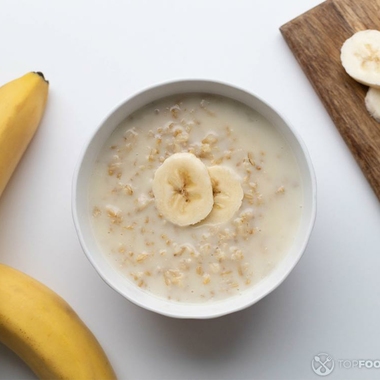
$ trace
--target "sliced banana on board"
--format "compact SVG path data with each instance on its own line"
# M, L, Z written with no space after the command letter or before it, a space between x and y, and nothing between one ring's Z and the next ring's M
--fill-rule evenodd
M211 212L214 202L213 191L210 177L207 168L201 160L191 153L175 153L166 159L155 173L152 188L158 211L169 221L180 226L186 226L195 224L201 221Z
M348 75L357 81L368 86L380 88L380 31L376 30L364 30L356 33L351 37L345 41L341 48L341 62Z
M378 122L380 122L380 89L374 88L369 88L365 98L365 104L368 111L371 116Z
M239 177L231 170L228 167L216 165L208 168L208 172L211 180L214 198L214 205L210 214L203 220L202 224L214 224L223 223L229 220L241 206L242 201L244 194Z

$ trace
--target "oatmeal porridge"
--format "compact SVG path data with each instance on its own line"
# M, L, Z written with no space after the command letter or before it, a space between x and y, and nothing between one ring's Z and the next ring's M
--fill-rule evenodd
M303 192L299 169L292 151L286 141L272 125L258 113L245 105L224 97L205 94L186 94L166 98L150 104L135 112L119 125L103 147L96 162L90 185L91 224L99 246L111 263L138 287L159 297L179 302L208 302L238 295L253 286L269 274L287 253L297 232L302 214Z

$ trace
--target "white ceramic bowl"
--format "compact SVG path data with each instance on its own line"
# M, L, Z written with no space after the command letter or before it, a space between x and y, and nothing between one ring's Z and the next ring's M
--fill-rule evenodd
M130 98L114 109L99 126L82 153L74 176L72 200L73 216L76 229L82 247L89 260L106 283L130 301L144 308L167 316L181 318L196 318L201 319L217 317L243 309L257 302L281 284L295 266L303 254L313 227L316 213L316 184L314 171L307 151L303 143L289 124L272 108L256 96L241 89L222 83L204 80L185 80L162 84L145 90ZM243 294L214 303L196 304L177 303L159 298L142 290L112 267L96 243L90 224L90 212L88 202L88 191L89 181L94 163L101 149L110 135L122 120L141 107L155 100L171 95L190 92L202 92L221 95L240 101L259 112L271 122L287 140L294 152L300 168L304 193L302 220L297 235L289 252L271 274Z

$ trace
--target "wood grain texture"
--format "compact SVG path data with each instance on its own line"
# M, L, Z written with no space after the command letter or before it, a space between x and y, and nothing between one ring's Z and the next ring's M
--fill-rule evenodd
M365 107L364 99L368 88L358 83L347 75L341 64L340 57L340 49L345 40L358 31L368 29L380 29L380 0L328 0L282 26L280 30L283 36L298 62L314 88L343 138L354 156L380 201L380 124L370 117Z

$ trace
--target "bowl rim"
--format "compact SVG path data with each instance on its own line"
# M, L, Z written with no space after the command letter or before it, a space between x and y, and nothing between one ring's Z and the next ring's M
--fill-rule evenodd
M129 301L147 310L169 317L180 319L208 319L215 318L234 313L247 308L258 302L272 292L283 283L303 256L310 239L311 234L315 224L317 209L317 182L315 172L309 152L306 145L301 137L288 120L270 104L250 90L244 89L236 85L221 81L206 79L180 79L170 80L150 85L134 93L120 102L110 110L97 126L86 140L79 155L73 174L71 194L72 192L71 208L74 225L81 247L86 256L98 274L106 284ZM277 281L273 282L258 296L254 298L249 302L238 304L232 308L226 308L215 312L196 314L197 307L201 304L192 304L194 312L180 313L158 308L144 302L138 299L132 299L115 284L105 274L98 262L97 262L87 246L85 237L82 230L78 210L79 205L77 197L79 177L83 162L88 151L100 130L105 128L111 117L124 107L134 99L145 94L164 87L180 85L188 82L197 83L204 85L215 85L243 93L247 96L261 103L283 122L298 144L310 179L310 192L311 194L310 213L298 252L296 256ZM235 296L214 303L224 304L226 300L231 300L240 296ZM167 94L155 99L158 100L170 96ZM190 91L184 91L181 93L190 93ZM152 294L156 301L158 297ZM168 301L162 299L163 304ZM233 95L229 98L234 99ZM198 91L201 93L207 91ZM117 124L113 129L117 128ZM182 92L175 92L179 94Z

